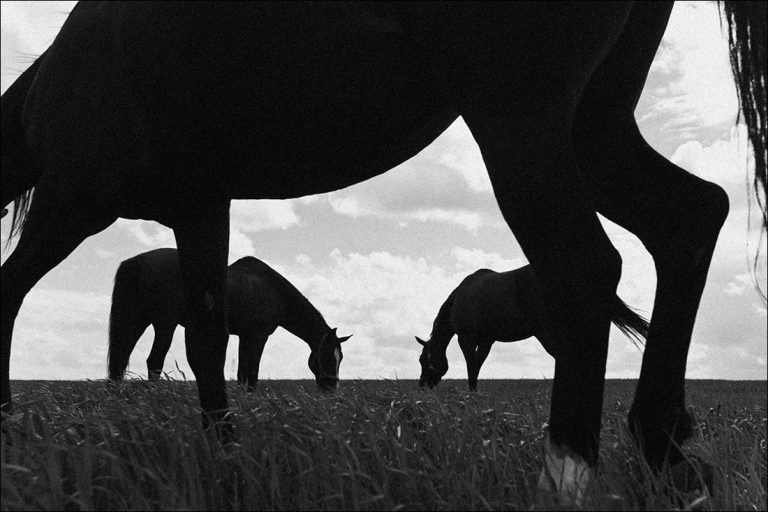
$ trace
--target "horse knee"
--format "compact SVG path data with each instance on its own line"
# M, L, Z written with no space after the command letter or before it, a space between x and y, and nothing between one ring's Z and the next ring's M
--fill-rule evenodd
M711 255L721 228L724 224L730 209L730 204L728 196L724 189L719 185L691 176L692 180L686 192L690 197L683 204L684 209L678 213L675 225L671 231L664 233L665 240L658 240L653 244L646 244L657 265L663 268L669 263L673 269L680 264L696 267L708 266Z
M604 247L598 248L591 258L585 261L585 272L587 273L592 292L598 297L603 297L610 301L615 294L621 277L623 261L619 252L608 242Z
M704 215L711 219L718 229L724 224L730 209L730 204L728 195L722 187L714 183L704 181L705 189L703 196L706 203L706 207L703 211Z
M623 261L619 252L610 243L608 249L603 253L601 259L595 263L599 266L602 282L612 297L619 283L621 277Z

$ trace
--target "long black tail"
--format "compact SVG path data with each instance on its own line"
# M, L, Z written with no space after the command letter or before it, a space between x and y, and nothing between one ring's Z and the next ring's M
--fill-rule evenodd
M730 52L730 59L740 103L740 112L747 126L749 139L753 147L755 162L754 191L761 210L763 231L768 227L768 217L766 213L766 162L768 158L767 141L768 127L768 99L766 94L768 59L766 48L768 44L768 2L762 1L728 1L720 2L724 16L727 20Z
M2 96L0 112L0 130L2 142L2 199L3 217L7 211L7 207L12 200L14 204L9 241L22 230L31 201L34 187L40 178L41 169L35 162L27 146L21 116L25 100L45 54L44 52L28 69L24 71Z
M647 320L635 312L620 299L618 295L614 295L613 302L611 306L612 315L611 320L633 343L643 345L648 335L649 323Z
M127 367L130 356L138 339L149 323L144 314L142 305L140 277L141 269L138 259L134 257L123 261L118 268L114 281L109 322L108 369L109 378L115 380L121 380Z

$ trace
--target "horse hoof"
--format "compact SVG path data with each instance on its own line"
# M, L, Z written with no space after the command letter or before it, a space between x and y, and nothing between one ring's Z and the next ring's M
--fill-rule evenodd
M548 432L545 439L544 465L540 474L537 488L541 491L554 497L559 505L580 507L593 477L593 471L582 457L566 448L560 447L551 441Z
M713 486L713 466L696 457L691 456L673 465L669 470L670 483L674 486L674 489L683 494L712 492Z

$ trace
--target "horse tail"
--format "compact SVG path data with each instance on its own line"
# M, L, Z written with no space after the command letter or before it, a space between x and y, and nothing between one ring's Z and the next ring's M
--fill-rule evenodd
M649 322L644 318L634 311L617 296L619 295L614 295L613 302L611 306L611 320L633 343L643 345L648 334Z
M134 257L121 262L115 275L109 321L108 362L108 370L109 378L115 380L121 380L136 342L146 326L148 322L145 321L141 304L141 266L138 258Z
M766 230L768 223L766 212L766 174L768 119L768 99L766 93L768 82L766 63L768 56L766 50L768 38L768 4L764 1L721 1L719 4L727 21L730 53L730 60L740 104L740 118L742 114L747 127L749 139L753 147L755 162L755 174L753 182L753 188L762 216L762 229Z
M36 77L40 64L44 57L44 52L31 66L24 71L2 96L0 114L0 127L2 150L2 216L6 214L9 203L13 201L14 205L12 221L8 242L22 231L31 202L34 188L40 178L42 170L35 160L27 145L22 120L22 111L30 88Z
M433 326L430 338L430 343L437 341L442 345L446 346L455 333L451 321L451 311L458 289L458 287L451 292L451 293L441 306L433 323Z

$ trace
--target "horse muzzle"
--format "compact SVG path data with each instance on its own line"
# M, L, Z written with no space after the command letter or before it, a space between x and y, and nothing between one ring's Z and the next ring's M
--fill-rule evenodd
M316 381L319 390L324 393L331 393L335 392L338 387L339 383L339 379L327 378L321 378Z

